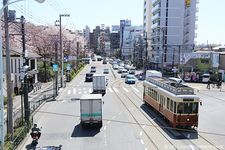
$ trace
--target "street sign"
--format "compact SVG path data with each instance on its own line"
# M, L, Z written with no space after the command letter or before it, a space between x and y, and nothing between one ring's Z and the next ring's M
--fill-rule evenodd
M67 64L67 69L68 71L71 70L71 65L69 64Z
M58 64L53 64L53 71L56 72L58 71Z

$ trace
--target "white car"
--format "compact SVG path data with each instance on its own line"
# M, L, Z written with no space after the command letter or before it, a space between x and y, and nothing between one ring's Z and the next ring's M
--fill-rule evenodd
M124 68L120 66L118 69L117 73L122 73L122 72Z
M135 68L130 68L129 70L129 74L135 74Z
M128 75L128 71L125 69L122 70L121 78L124 78Z
M123 67L126 69L129 69L130 67L131 66L127 64Z
M171 77L169 78L168 79L178 84L187 85L182 79L178 78Z
M120 67L116 64L114 64L113 67L114 70L116 70Z
M203 83L207 83L208 82L210 78L210 74L203 74L202 77L202 81Z

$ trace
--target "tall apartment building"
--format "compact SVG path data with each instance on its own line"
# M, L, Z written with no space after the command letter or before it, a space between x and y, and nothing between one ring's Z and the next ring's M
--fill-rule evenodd
M147 41L148 48L147 46L147 55L148 59L146 60L150 61L152 58L151 40L151 30L152 20L151 22L152 15L151 11L152 7L152 0L144 0L144 5L143 20L143 26L145 41L145 45ZM145 55L144 57L146 57ZM146 48L145 49L146 51Z
M87 44L87 47L90 48L90 29L87 25L84 30L83 28L83 35Z
M152 56L155 59L152 59L153 63L158 63L158 67L169 67L179 64L180 53L189 52L193 51L194 45L194 40L196 36L195 34L196 24L195 26L196 18L196 8L197 0L152 0L152 8L150 13L152 13L152 22L151 26L152 32L151 42L151 47L154 53ZM146 29L148 26L146 23Z
M129 19L125 20L120 20L120 49L122 52L122 48L124 43L123 38L124 40L123 36L124 38L124 32L125 28L132 26L131 25L131 20L127 20Z

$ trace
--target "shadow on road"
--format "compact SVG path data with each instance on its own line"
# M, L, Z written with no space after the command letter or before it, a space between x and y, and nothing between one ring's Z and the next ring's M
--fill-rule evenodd
M77 124L79 125L76 125L72 133L71 137L92 137L96 135L100 132L100 127L93 127L95 126L91 127L93 126L83 128L81 125L82 124Z
M196 131L191 129L179 129L181 130L174 129L164 120L162 115L153 110L151 107L144 104L142 106L141 104L141 109L157 124L156 126L157 128L161 128L170 138L175 139L197 139L198 137L198 135Z
M29 150L33 150L34 148L31 144L27 144L29 145L26 145L26 149Z

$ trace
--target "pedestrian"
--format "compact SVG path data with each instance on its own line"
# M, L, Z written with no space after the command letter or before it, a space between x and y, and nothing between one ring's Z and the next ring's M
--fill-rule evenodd
M210 89L211 79L208 80L207 89Z

